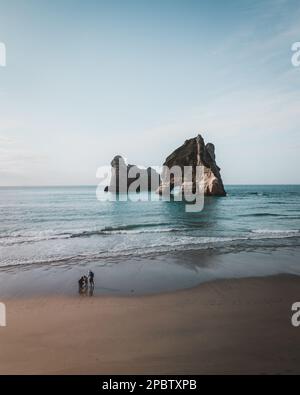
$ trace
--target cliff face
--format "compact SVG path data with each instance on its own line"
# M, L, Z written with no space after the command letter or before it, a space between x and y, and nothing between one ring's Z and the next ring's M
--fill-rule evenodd
M189 190L195 191L197 182L196 179L196 166L200 166L203 167L204 179L203 178L204 190L204 194L207 196L226 196L226 194L222 180L219 167L217 166L215 156L215 148L213 144L209 143L205 145L204 140L200 134L196 137L185 141L185 143L166 158L164 165L170 169L174 166L179 166L184 172L184 166L192 166L193 170L192 181L192 185L184 185L181 179L177 179L173 177L170 178L164 171L161 178L161 184L158 190L158 193L162 193L164 189L170 187L171 191L176 186L180 186L184 191L188 189Z

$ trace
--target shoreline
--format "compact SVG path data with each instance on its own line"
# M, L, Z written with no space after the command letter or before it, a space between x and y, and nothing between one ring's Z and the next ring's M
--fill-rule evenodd
M192 374L250 374L293 374L300 373L300 330L291 325L291 305L300 300L300 277L288 275L278 275L269 277L221 280L209 282L193 288L169 293L139 296L98 296L91 298L64 296L38 297L2 300L7 306L7 328L0 328L0 374Z
M140 257L126 257L122 259L104 260L76 265L34 265L26 267L2 268L0 272L0 299L7 298L23 298L50 296L78 296L78 279L91 269L95 274L95 287L93 296L126 296L170 293L182 290L187 290L209 282L225 279L264 277L283 274L300 275L299 257L300 253L300 247L296 246L285 247L261 247L254 249L237 251L193 250L183 251Z

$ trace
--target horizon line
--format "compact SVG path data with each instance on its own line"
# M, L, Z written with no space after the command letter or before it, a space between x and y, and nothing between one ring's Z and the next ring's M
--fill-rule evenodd
M64 188L85 187L98 187L98 184L51 184L47 185L0 185L0 188L53 188ZM300 186L300 183L228 183L223 185L226 187L227 186Z

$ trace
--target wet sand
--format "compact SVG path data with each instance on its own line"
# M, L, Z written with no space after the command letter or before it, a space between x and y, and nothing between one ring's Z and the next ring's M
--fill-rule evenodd
M6 302L8 327L0 329L0 374L131 374L137 373L152 374L251 374L300 374L300 328L294 328L291 324L291 305L300 300L300 277L283 275L273 277L224 280L209 282L192 289L163 294L143 296L98 296L91 298L85 297L57 296L9 299L0 301Z
M95 296L124 296L153 294L171 292L192 288L204 283L223 279L273 276L280 274L300 275L300 267L299 263L300 247L294 246L282 248L268 248L264 247L242 251L237 250L233 251L197 250L177 251L171 253L124 257L110 259L96 260L88 263L63 265L49 262L43 265L35 264L0 268L0 300L4 298L29 298L47 295L76 296L78 292L78 279L92 270L95 274Z

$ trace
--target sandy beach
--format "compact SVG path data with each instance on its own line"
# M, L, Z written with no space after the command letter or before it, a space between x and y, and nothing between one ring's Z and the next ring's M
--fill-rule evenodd
M300 96L300 0L186 1L2 0L0 10L0 384L7 374L10 391L17 380L14 375L35 376L72 376L72 383L78 392L76 376L92 375L96 385L82 384L83 391L119 390L187 390L180 385L137 385L133 387L110 382L107 389L100 375L133 376L123 381L133 385L135 375L155 376L198 375L300 375L300 144L299 118ZM29 391L48 386L34 378ZM53 392L63 389L61 383L55 384Z
M285 275L265 278L254 278L216 281L203 284L196 288L164 294L126 297L102 296L90 298L82 297L39 297L2 300L7 306L7 328L0 328L0 374L202 374L293 374L300 373L300 330L291 325L291 305L300 300L300 277Z

